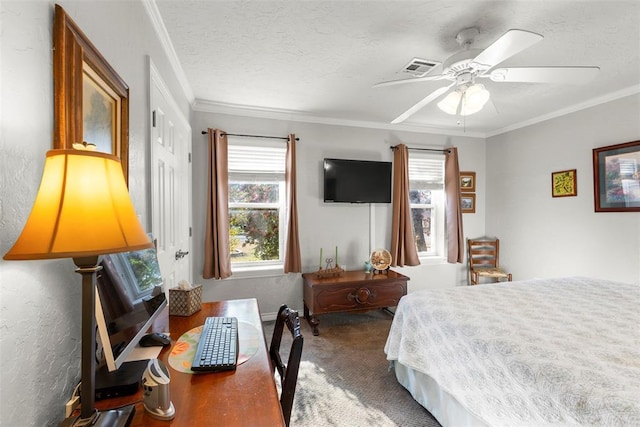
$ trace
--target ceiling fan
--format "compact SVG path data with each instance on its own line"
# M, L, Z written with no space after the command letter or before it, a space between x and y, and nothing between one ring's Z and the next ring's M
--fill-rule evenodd
M392 121L391 123L400 123L430 103L450 92L437 106L446 113L465 116L480 111L489 99L490 95L483 84L477 83L476 80L487 78L494 82L550 83L569 84L579 84L587 82L595 76L600 68L596 66L543 66L493 68L505 60L542 40L543 36L529 31L513 29L507 31L484 50L470 48L479 32L477 28L473 27L458 32L456 39L463 50L449 57L442 65L441 74L432 74L433 70L441 67L434 67L424 76L378 83L373 87L379 87L410 83L441 80L448 80L453 82L435 90Z

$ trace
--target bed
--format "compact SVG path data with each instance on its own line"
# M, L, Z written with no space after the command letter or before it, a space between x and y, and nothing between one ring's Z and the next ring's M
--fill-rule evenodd
M477 425L502 426L577 425L640 426L640 286L588 278L543 279L413 292L402 298L397 308L384 350L395 371L398 381L445 426Z

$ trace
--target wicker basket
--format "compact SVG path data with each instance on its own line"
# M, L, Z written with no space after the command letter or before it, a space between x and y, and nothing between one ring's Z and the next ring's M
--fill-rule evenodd
M178 288L173 288L169 289L169 315L185 316L189 316L198 311L201 310L202 302L202 284L197 284L190 290L185 290Z

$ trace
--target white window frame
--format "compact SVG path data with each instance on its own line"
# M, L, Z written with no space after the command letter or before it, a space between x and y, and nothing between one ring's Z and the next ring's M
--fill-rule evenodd
M278 209L279 233L279 250L279 258L275 260L240 262L232 262L231 265L232 272L255 272L259 270L278 270L283 268L284 262L284 255L286 232L286 191L285 174L284 170L285 166L285 155L283 155L282 170L233 170L230 164L228 174L229 184L235 182L266 183L278 183L278 203L249 203L245 202L239 203L235 203L229 200L228 205L229 210L236 208L265 209ZM261 141L257 143L235 138L229 137L229 147L236 146L283 149L286 150L282 143L276 143L265 141Z
M416 150L409 153L409 185L410 189L430 189L432 192L431 203L410 203L410 209L432 209L431 228L431 250L418 252L418 255L421 260L436 259L444 258L445 243L446 239L445 226L445 212L444 165L445 159L444 154L434 154ZM418 174L415 167L418 162L424 162L433 166L437 165L441 167L441 174L437 173L425 180L425 177ZM413 220L411 224L413 228Z

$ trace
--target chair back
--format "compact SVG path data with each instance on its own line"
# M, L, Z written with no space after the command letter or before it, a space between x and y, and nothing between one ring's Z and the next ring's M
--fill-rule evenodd
M468 257L469 266L471 269L486 268L486 269L493 268L499 268L499 238L480 238L478 239L467 239Z
M274 371L279 373L281 381L281 392L280 401L284 419L287 426L289 426L301 358L303 343L303 337L300 331L300 324L298 312L289 308L285 305L281 305L276 320L269 352ZM292 343L288 358L287 365L284 364L280 353L280 347L285 324L292 337Z

